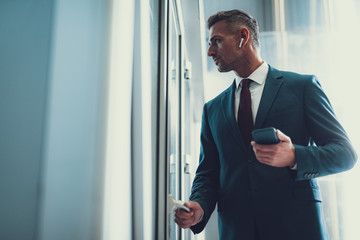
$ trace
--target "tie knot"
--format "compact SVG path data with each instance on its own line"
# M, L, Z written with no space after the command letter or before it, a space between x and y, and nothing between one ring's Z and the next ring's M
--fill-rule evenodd
M242 82L242 88L249 88L249 86L251 82L251 80L249 79L243 79Z

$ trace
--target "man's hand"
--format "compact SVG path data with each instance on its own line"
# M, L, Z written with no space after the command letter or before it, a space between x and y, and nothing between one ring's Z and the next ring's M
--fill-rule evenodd
M290 138L277 129L276 132L279 139L281 143L270 145L264 145L258 144L253 141L251 143L253 147L256 157L261 163L276 167L292 167L296 164L295 157L295 148L292 143Z
M182 228L188 228L200 222L203 216L204 212L199 203L191 201L185 203L185 204L189 209L190 207L190 212L187 212L179 208L175 210L175 222Z

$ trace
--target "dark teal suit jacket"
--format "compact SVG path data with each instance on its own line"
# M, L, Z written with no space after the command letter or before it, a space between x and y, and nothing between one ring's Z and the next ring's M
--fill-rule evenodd
M204 210L203 220L191 228L194 233L200 233L205 226L217 203L218 207L219 235L221 239L254 239L254 232L258 232L262 240L295 240L328 239L322 215L320 192L315 178L344 171L352 168L357 160L357 156L344 130L338 121L328 100L315 76L279 71L270 66L256 118L254 129L269 127L275 127L291 138L295 147L297 170L292 170L287 167L281 168L261 164L256 158L252 149L245 146L241 133L237 125L234 112L234 100L235 82L227 89L215 98L204 105L202 120L200 157L199 164L193 184L190 200L198 202Z

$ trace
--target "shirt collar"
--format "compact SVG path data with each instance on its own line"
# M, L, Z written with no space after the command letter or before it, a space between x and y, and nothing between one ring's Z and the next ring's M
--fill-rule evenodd
M264 83L266 79L268 74L269 68L268 64L264 61L253 73L252 72L248 78L247 76L247 78L252 80L260 85ZM237 88L239 88L240 82L245 78L240 77L236 75L235 81L236 79L236 84Z

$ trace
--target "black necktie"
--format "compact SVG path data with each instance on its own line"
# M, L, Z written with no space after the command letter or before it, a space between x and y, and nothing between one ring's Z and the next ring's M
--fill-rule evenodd
M243 79L242 82L242 87L240 95L240 102L238 112L238 125L243 136L244 141L247 147L248 147L251 141L251 137L253 128L253 119L251 105L251 94L249 88L249 87L251 80L249 79Z

